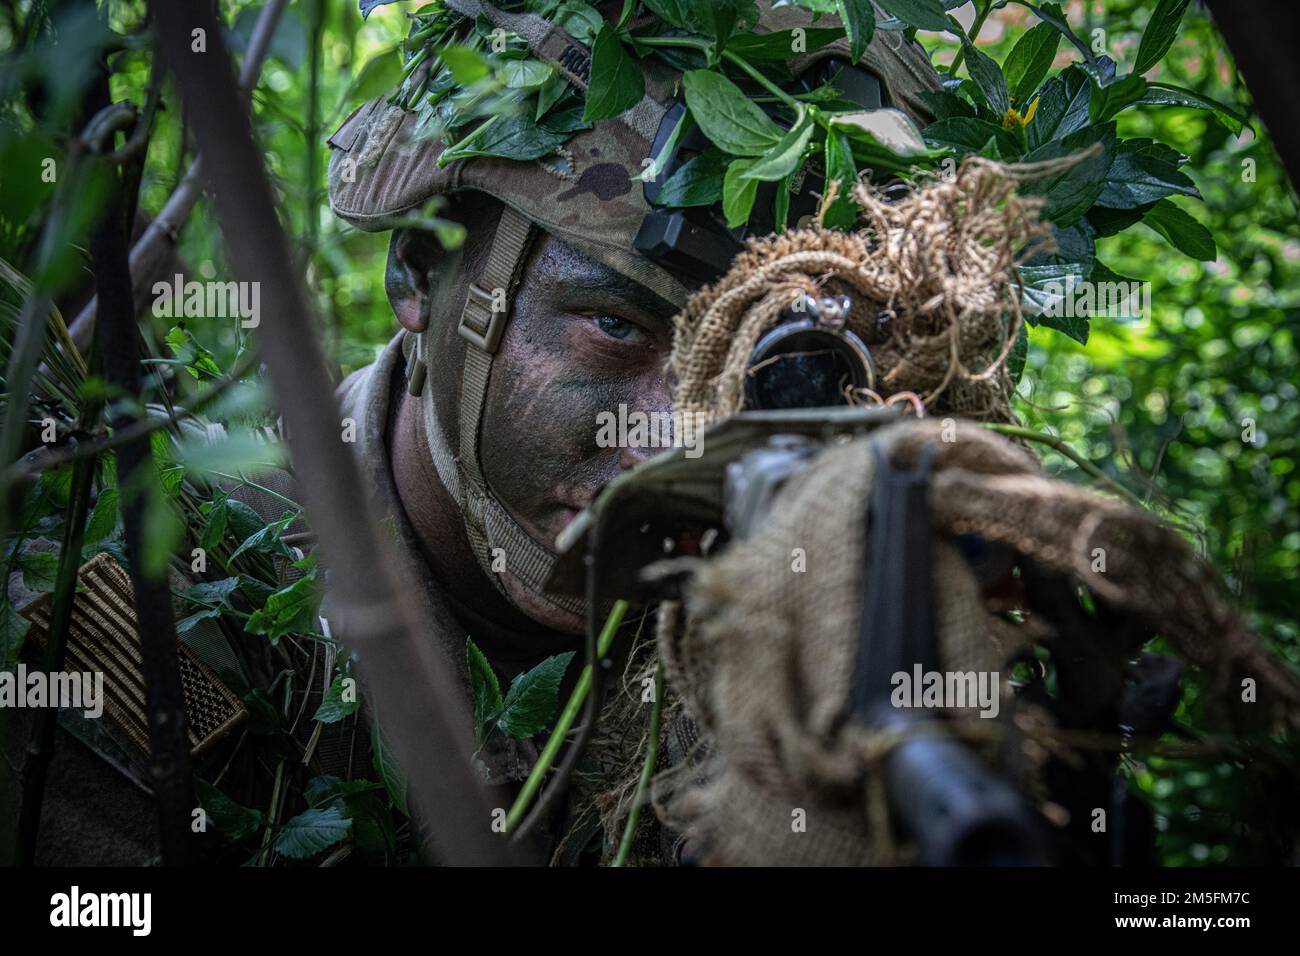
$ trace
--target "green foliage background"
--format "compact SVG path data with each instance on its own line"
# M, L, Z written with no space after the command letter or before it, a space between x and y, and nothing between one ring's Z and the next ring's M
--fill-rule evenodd
M1199 263L1178 253L1145 225L1099 241L1097 256L1117 273L1152 283L1153 316L1147 326L1095 320L1086 346L1042 326L1032 330L1019 410L1032 427L1057 433L1098 466L1141 494L1164 500L1194 529L1203 550L1225 573L1259 633L1293 663L1300 666L1300 476L1295 465L1300 426L1297 339L1300 328L1300 207L1262 125L1236 138L1206 111L1144 109L1120 113L1120 137L1153 136L1192 157L1184 169L1204 195L1204 204L1173 200L1207 225L1219 244L1218 261ZM340 377L372 360L396 327L382 288L388 236L357 232L332 217L324 196L325 139L359 103L393 88L402 76L398 45L406 33L405 2L382 7L364 23L353 0L296 0L289 7L252 102L255 119L284 222L298 249ZM1269 833L1233 838L1235 822L1279 795L1270 786L1296 787L1295 779L1243 779L1230 764L1199 760L1176 764L1155 760L1132 763L1132 779L1157 808L1163 858L1168 864L1247 863L1269 857ZM7 106L1 118L0 256L13 263L29 262L40 211L54 191L31 171L62 149ZM1171 52L1152 75L1250 112L1250 100L1220 37L1197 3L1191 6ZM1091 42L1098 39L1125 72L1156 0L1073 1L1066 8L1075 31ZM156 215L194 157L184 140L179 105L160 115L141 183L141 206ZM179 254L199 278L230 278L210 201L203 199L181 235ZM1022 7L1010 6L991 13L979 48L1002 63L1030 19ZM112 82L114 98L143 102L151 57L144 49L119 54ZM232 322L195 325L193 334L227 369L241 344ZM233 48L242 49L261 4L255 0L221 0ZM118 33L134 33L145 18L142 0L106 0L102 5ZM50 62L48 85L76 87L78 63ZM920 37L939 62L951 62L955 44L925 32ZM1179 717L1193 727L1201 724L1194 685ZM13 23L0 16L0 51L14 47ZM1068 461L1048 454L1049 468L1071 478L1079 474ZM172 322L157 318L150 338L161 344ZM76 254L65 267L76 284ZM1058 64L1071 54L1063 43ZM93 215L93 190L85 204Z

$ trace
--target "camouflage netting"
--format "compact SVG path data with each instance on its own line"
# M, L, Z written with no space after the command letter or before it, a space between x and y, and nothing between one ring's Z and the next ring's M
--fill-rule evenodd
M1028 257L1050 246L1050 229L1039 218L1041 199L1016 194L1018 182L1059 171L1062 162L1012 167L969 156L949 181L934 180L896 199L864 183L856 189L863 227L851 234L818 228L797 230L752 243L720 282L694 295L677 319L672 366L682 413L702 412L712 421L741 410L746 365L757 342L801 296L847 295L854 301L847 325L868 345L876 368L877 389L853 396L857 401L883 403L909 398L933 413L951 413L986 421L1011 421L1011 377L1005 365L1022 323L1014 269Z

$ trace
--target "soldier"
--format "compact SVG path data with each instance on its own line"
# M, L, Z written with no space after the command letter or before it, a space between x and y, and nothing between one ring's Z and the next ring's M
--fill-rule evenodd
M416 135L416 115L379 98L360 108L330 139L329 200L336 215L364 230L384 230L439 196L468 233L462 249L448 253L428 231L398 226L391 238L384 286L401 329L376 362L352 375L340 388L343 414L358 422L357 449L383 509L395 523L400 561L419 588L451 659L462 660L469 633L505 680L553 653L575 648L584 624L582 604L543 593L542 582L554 561L553 540L607 482L651 453L645 449L596 447L596 416L623 406L646 412L670 411L665 366L672 339L671 319L696 283L635 250L637 233L651 210L637 176L652 156L658 118L671 106L679 76L645 62L647 101L625 116L596 122L551 156L528 162L481 156L438 165L442 144ZM921 118L926 110L919 93L941 85L923 50L897 31L877 30L862 63L882 83L882 100ZM522 780L532 762L532 748L502 741L506 749L485 754L494 780ZM760 6L762 31L809 25L812 16L797 8ZM832 57L849 58L846 40L790 65L796 74ZM542 58L561 68L563 52ZM825 16L817 26L839 25Z
M344 412L358 423L358 448L386 510L396 518L411 577L427 582L431 602L444 602L461 625L449 648L459 659L467 629L501 671L510 674L563 647L584 627L579 605L543 593L541 583L553 562L553 539L608 481L646 456L647 450L596 447L596 415L626 406L650 413L670 410L664 366L671 342L671 317L684 303L693 283L634 249L636 236L651 208L636 177L650 157L658 120L672 100L677 76L643 63L649 96L632 114L596 122L551 156L528 162L489 157L462 158L439 168L442 144L416 135L417 117L381 97L363 106L331 137L330 202L334 213L363 230L384 230L438 196L450 203L443 215L462 221L469 231L463 249L446 253L429 231L397 227L391 237L385 286L401 329L376 363L350 376L341 389ZM862 62L883 81L883 99L919 118L926 109L918 93L940 85L922 49L896 31L878 29ZM761 29L788 29L812 21L804 10L762 6ZM847 59L847 44L841 40L791 65L796 71L833 56ZM816 26L839 25L824 16Z

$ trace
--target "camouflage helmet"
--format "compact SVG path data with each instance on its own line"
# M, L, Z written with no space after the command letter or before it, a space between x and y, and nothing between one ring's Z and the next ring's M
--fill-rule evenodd
M440 167L437 162L445 144L416 135L416 115L382 96L368 102L353 113L330 139L329 198L333 213L363 231L382 231L437 196L477 190L494 196L538 226L681 307L689 291L675 274L634 252L633 241L650 207L636 177L649 157L659 123L673 103L680 74L655 60L640 60L647 94L637 106L617 118L596 121L591 128L578 132L553 155L529 162L485 156L460 159ZM859 63L881 80L886 101L919 122L931 118L921 93L940 89L942 83L922 48L899 30L877 28ZM445 0L448 8L470 16L481 16L529 41L531 55L551 65L579 91L585 91L592 53L562 29L535 14L506 13L480 0ZM766 0L759 0L759 34L814 25L813 14L797 6L773 6ZM788 68L797 75L825 58L849 59L848 40L840 39L813 52L791 57ZM823 15L815 20L816 27L840 27L837 17Z
M493 361L509 317L509 296L519 281L532 236L541 229L651 290L678 309L684 305L690 290L673 271L634 250L637 234L651 209L643 184L636 179L675 100L679 74L655 59L640 60L646 94L632 109L576 132L551 154L529 161L482 156L459 158L439 166L445 146L436 139L417 135L417 115L381 96L358 109L330 139L329 198L334 213L367 232L389 229L436 197L471 191L487 193L505 204L482 271L469 285L464 302L440 301L434 321L458 321L458 332L467 342L458 411L459 448L453 450L439 419L427 374L432 354L429 333L405 336L408 391L421 399L426 436L438 478L460 510L472 551L486 576L506 598L516 604L495 565L504 554L510 574L534 597L572 615L587 610L582 602L547 594L544 585L556 558L552 544L534 539L494 494L481 470L479 439ZM445 8L525 39L529 56L548 65L576 90L586 92L592 52L563 28L533 13L506 12L480 0L445 0ZM940 79L921 48L898 31L877 29L860 62L882 83L882 100L918 120L928 116L922 92L940 89ZM759 34L813 25L811 13L792 6L772 7L766 0L757 4ZM848 41L842 38L811 53L791 58L787 65L795 76L824 58L850 59ZM840 20L823 15L815 25L839 28Z

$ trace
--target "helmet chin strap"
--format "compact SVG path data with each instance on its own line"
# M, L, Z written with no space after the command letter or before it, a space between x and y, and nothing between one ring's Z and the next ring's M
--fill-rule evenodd
M504 596L510 597L498 571L493 569L494 559L504 556L505 568L533 595L555 608L585 616L585 601L546 594L542 587L558 557L550 547L531 536L511 515L486 484L479 457L479 438L493 358L500 344L509 315L509 303L522 271L532 232L532 223L514 208L505 205L483 273L469 287L457 330L467 343L460 400L459 456L453 456L437 416L428 372L428 332L414 335L414 355L408 355L408 390L420 397L427 439L437 476L462 513L472 552L485 575Z

